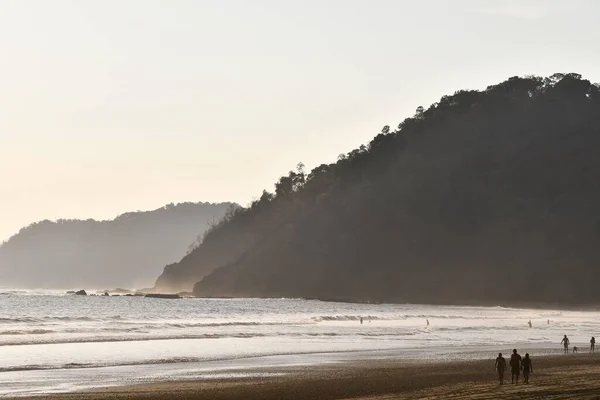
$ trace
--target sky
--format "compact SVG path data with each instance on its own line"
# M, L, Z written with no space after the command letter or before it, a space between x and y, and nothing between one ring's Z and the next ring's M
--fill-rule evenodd
M101 0L1 0L0 9L0 242L36 220L61 218L108 219L127 211L154 209L171 202L196 201L235 201L245 206L301 161L308 170L366 143L387 124L394 127L419 106L427 106L459 89L481 89L516 75L550 75L556 72L577 72L593 82L599 82L600 2L593 0L496 0L403 1L399 0L213 0Z

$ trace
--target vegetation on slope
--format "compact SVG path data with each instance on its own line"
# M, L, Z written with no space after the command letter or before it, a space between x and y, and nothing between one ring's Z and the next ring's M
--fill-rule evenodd
M248 208L238 209L206 236L204 243L188 256L190 262L173 265L168 272L203 269L203 247L216 249L213 239L227 250L228 238L244 234L252 240L233 240L237 249L208 268L193 289L200 296L275 296L382 301L456 303L535 301L573 303L590 303L598 301L594 281L600 277L600 156L600 88L574 73L547 77L514 77L481 91L459 91L426 108L420 107L394 130L387 126L367 145L339 157L337 163L319 166L307 174L301 167L278 180L274 195L266 192Z
M206 230L213 221L218 221L233 204L229 203L212 204L208 203L184 203L175 205L171 204L153 211L125 213L110 221L74 220L42 221L29 225L0 246L0 273L2 286L46 288L69 288L88 287L96 288L149 286L165 264L181 258L195 238Z

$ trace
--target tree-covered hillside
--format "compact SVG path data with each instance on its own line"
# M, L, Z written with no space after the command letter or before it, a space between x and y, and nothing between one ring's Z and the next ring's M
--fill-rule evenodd
M600 273L600 88L574 73L547 77L515 77L482 91L465 90L443 97L428 108L418 107L414 116L404 120L395 130L386 125L371 142L339 158L337 163L319 166L307 174L301 167L278 180L273 195L266 192L247 208L238 209L207 234L204 243L181 262L167 267L157 286L167 288L173 283L190 288L195 282L194 291L201 296L274 296L381 301L455 303L532 301L537 302L586 303L598 302L596 283Z
M199 235L204 233L211 223L220 220L232 203L182 203L175 205L171 204L153 211L125 213L110 221L78 220L41 221L26 227L0 246L0 286L32 288L97 288L150 286L165 264L181 258Z

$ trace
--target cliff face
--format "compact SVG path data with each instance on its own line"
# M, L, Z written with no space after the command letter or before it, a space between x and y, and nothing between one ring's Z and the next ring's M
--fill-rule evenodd
M69 288L90 287L95 288L151 286L153 280L165 264L181 258L198 236L204 232L212 221L219 220L232 204L185 203L176 205L169 205L153 211L126 213L111 221L77 220L42 221L24 228L0 247L0 272L3 286L38 288Z
M340 158L336 164L320 166L307 175L300 169L282 178L276 185L276 194L262 199L222 224L226 225L262 212L247 229L260 237L238 259L227 261L197 283L193 290L200 296L275 296L332 299L438 303L529 302L598 303L594 281L600 277L600 156L600 89L576 74L557 74L547 78L513 78L482 91L462 91L446 96L426 110L419 106L414 117L406 119L394 132L387 127L368 144Z

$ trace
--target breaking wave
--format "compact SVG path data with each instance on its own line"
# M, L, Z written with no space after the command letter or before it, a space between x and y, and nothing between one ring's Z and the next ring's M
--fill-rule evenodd
M0 335L37 335L50 333L54 333L56 331L51 330L41 329L34 329L30 330L9 330L0 332Z

